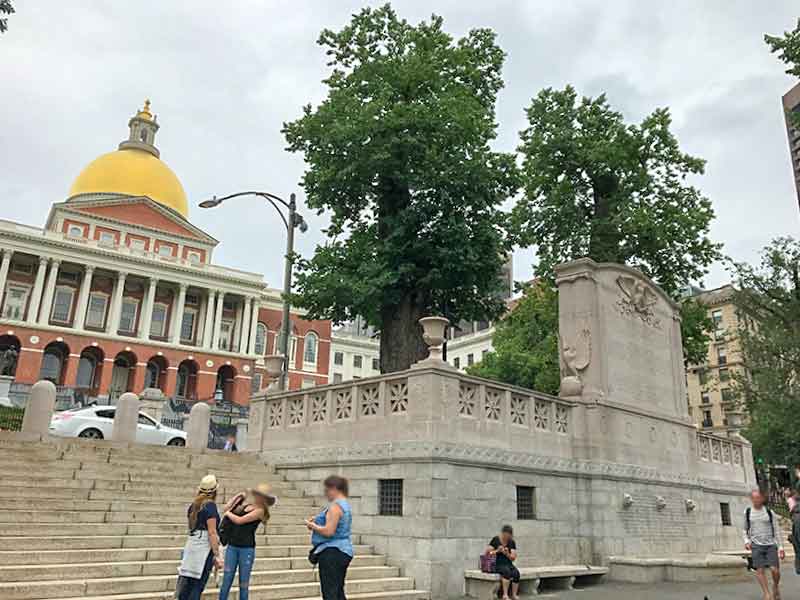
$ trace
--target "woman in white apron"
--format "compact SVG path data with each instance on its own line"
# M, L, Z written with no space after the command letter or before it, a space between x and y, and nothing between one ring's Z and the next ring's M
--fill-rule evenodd
M223 566L220 552L218 532L220 517L215 503L218 485L215 475L208 475L202 479L195 498L187 511L189 530L189 535L183 550L182 560L178 572L178 582L176 588L176 600L200 600L212 569L215 565L219 568Z

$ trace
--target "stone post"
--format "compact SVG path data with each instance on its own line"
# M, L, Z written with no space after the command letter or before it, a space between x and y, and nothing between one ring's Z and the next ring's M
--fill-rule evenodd
M248 428L249 419L239 419L236 423L236 443L238 451L243 451L247 450Z
M56 387L51 381L40 380L32 386L31 390L30 397L25 408L22 426L22 432L35 434L44 436L48 434L50 424L55 404L56 396Z
M120 396L117 402L112 432L112 440L120 442L135 442L138 422L139 404L139 397L135 394L131 392L126 392Z
M208 404L204 402L197 402L192 408L190 414L187 430L187 447L196 450L201 450L207 448L210 425L210 408Z

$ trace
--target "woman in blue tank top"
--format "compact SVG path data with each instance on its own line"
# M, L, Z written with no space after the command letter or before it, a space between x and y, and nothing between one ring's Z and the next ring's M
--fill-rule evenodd
M351 536L352 512L347 498L348 492L348 481L344 478L333 475L324 480L323 484L328 504L316 517L309 518L305 523L312 534L311 541L314 548L312 554L316 556L319 567L319 575L323 600L346 600L344 589L346 573L354 553Z

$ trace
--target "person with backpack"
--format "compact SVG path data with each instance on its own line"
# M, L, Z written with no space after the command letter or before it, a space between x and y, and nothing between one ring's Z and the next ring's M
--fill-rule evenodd
M795 557L795 573L800 576L800 495L796 489L792 489L787 500L792 527L791 533L789 539L794 549Z
M502 595L502 600L519 600L520 573L513 563L517 558L517 550L513 535L513 528L509 525L504 525L501 529L500 535L492 538L484 553L496 556L495 570L500 576ZM509 587L511 593L509 597Z
M744 536L745 548L751 552L752 566L763 593L763 600L781 600L780 586L780 562L785 556L779 522L776 516L766 504L764 495L759 489L751 492L751 506L745 510L744 521ZM771 593L767 573L768 569L772 575L773 588Z
M199 600L206 586L212 569L215 565L219 568L223 565L220 553L218 530L220 518L215 501L219 484L213 473L202 478L194 500L188 508L187 515L189 534L183 550L181 562L178 571L178 581L176 587L176 600Z
M248 600L250 578L255 559L256 531L262 522L265 527L270 517L269 508L275 505L277 499L272 493L269 484L263 483L245 493L236 494L226 506L220 530L221 541L226 546L223 579L219 594L219 600L228 600L229 595L237 569L239 573L239 600Z

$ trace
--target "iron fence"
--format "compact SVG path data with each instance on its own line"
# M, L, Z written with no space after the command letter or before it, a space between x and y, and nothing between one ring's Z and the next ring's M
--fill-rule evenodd
M17 407L0 406L0 431L21 431L24 413L24 409Z

